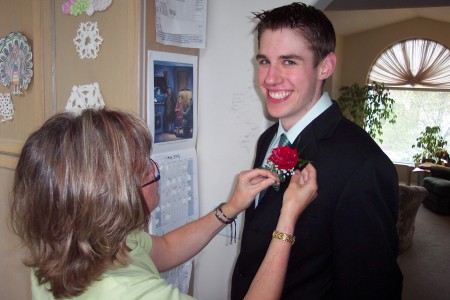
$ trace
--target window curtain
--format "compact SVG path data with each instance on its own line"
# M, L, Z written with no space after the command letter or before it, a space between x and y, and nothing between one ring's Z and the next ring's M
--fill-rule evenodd
M450 89L450 53L449 49L442 45L431 40L419 39L410 39L397 43L386 50L378 57L369 73L369 82L376 82L383 83L388 87L407 87L445 89Z

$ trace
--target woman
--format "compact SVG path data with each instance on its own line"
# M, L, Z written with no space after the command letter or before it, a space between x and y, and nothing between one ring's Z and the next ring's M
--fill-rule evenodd
M159 237L150 235L144 232L150 213L157 205L159 200L158 189L159 172L156 164L150 159L151 147L151 136L144 122L131 114L105 109L97 110L87 109L77 116L71 113L61 113L52 117L27 139L20 156L15 175L11 213L13 227L30 251L30 256L24 263L32 268L32 293L34 299L56 299L73 297L80 299L190 299L159 277L159 272L168 270L193 257L227 224L251 203L255 195L272 184L278 183L277 176L266 170L259 169L241 172L236 187L229 201L198 220ZM293 228L300 213L316 196L317 186L314 167L310 166L305 170L298 172L293 176L284 201L277 230L285 234L273 239L273 249L269 249L266 258L248 295L249 299L256 299L261 291L278 296L277 289L281 290L282 282L291 245L281 238L288 239L293 233Z

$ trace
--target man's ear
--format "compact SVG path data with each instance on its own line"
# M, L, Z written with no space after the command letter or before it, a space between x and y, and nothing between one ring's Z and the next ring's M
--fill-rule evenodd
M334 52L330 52L322 61L319 65L319 69L318 78L320 80L324 80L331 76L333 73L335 69L336 65L336 56Z

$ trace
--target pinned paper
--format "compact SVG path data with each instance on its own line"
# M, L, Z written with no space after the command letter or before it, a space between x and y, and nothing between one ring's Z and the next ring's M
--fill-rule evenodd
M99 30L96 22L84 22L86 23L81 23L76 36L73 41L76 47L76 49L79 54L81 59L87 58L90 59L95 59L97 56L99 50L99 46L103 43L103 38L99 34Z
M73 86L70 98L69 99L65 108L68 111L80 112L87 108L95 108L99 109L104 107L105 105L103 98L100 92L99 86L97 82L90 84L77 86Z
M8 121L13 119L14 111L13 103L12 102L10 93L0 93L0 115L1 117L0 122L4 123L2 122Z

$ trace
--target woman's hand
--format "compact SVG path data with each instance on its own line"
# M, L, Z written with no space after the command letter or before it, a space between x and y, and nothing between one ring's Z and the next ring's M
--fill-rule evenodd
M226 225L218 220L214 212L212 212L196 220L169 232L161 236L152 236L153 244L150 255L159 271L166 271L171 269L186 261L194 256L211 241L211 239ZM255 170L243 171L239 174L235 188L229 201L221 208L224 216L229 219L235 218L238 214L248 207L257 194L264 189L275 183L278 183L278 177L270 171L261 169L253 169ZM179 247L180 243L185 247Z
M291 178L289 185L285 192L283 196L283 204L281 213L292 219L296 221L305 208L316 198L318 186L317 183L316 171L310 162L301 172L297 170Z
M224 210L226 215L233 218L237 215L242 211L249 207L251 203L258 193L265 189L274 184L279 184L279 180L277 176L270 171L263 169L252 169L254 170L243 171L240 173L234 190L229 202L224 206Z
M316 169L309 163L302 171L298 171L292 176L288 187L283 195L283 203L280 216L275 230L284 235L281 240L276 235L271 241L269 247L262 263L259 268L257 273L253 280L245 299L280 299L282 293L285 276L288 265L292 244L284 239L287 235L295 241L294 231L297 220L302 211L314 200L317 195L317 190Z

